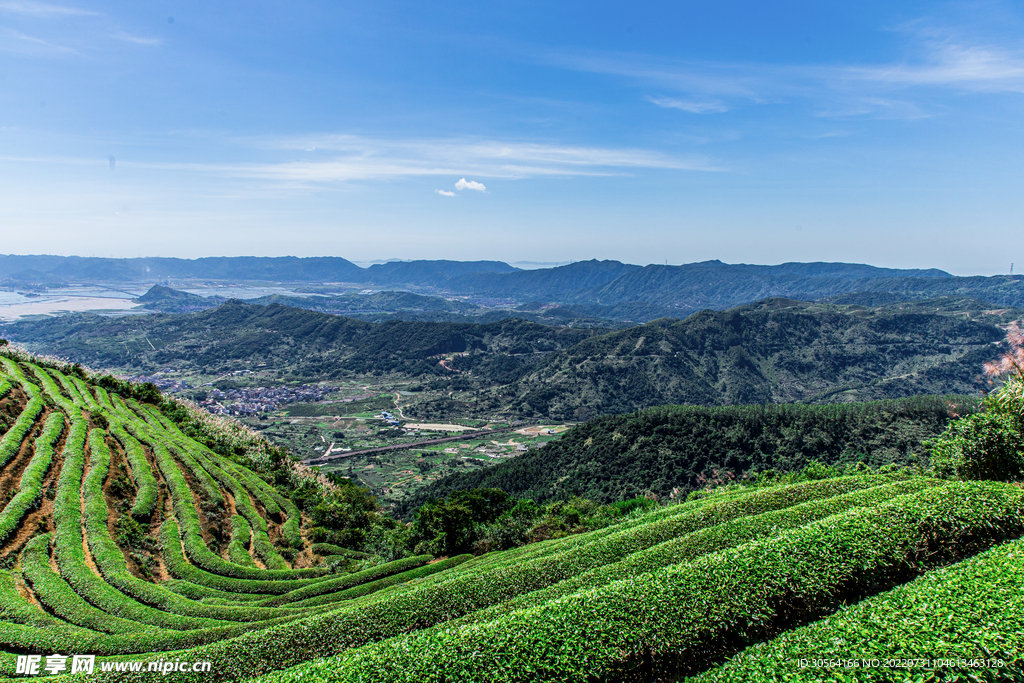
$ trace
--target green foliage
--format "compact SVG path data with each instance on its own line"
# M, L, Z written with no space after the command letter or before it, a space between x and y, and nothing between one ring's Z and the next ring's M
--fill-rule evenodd
M227 576L211 572L198 567L186 561L182 553L178 527L174 519L168 519L162 524L160 533L163 557L168 573L172 576L199 585L235 593L252 593L281 594L316 583L316 579L284 579L280 578L258 579L237 578L233 576Z
M96 385L104 389L122 396L129 397L147 403L158 405L163 399L162 395L158 388L151 383L133 383L118 379L110 375L102 375L95 380Z
M244 517L237 515L233 515L231 519L232 529L232 535L228 547L228 555L231 562L244 566L257 567L248 550L252 540L252 534L251 527Z
M212 658L221 663L220 675L226 679L244 670L249 676L255 660L263 670L271 670L387 638L448 621L550 585L684 534L746 515L858 490L887 480L876 476L801 484L755 492L745 492L655 510L604 529L488 555L456 569L454 573L436 575L401 591L397 586L370 595L365 602L323 616L298 621L264 634L261 641L252 635L189 652L188 657ZM268 638L278 645L272 648L264 647Z
M90 652L124 661L125 657L212 660L213 672L181 675L183 681L237 681L272 671L269 680L549 680L669 678L703 670L746 646L1024 532L1024 490L1001 483L956 483L910 475L894 452L912 456L921 431L906 426L973 409L925 400L837 408L697 409L672 407L581 426L570 434L568 453L590 458L574 470L555 460L554 496L518 500L504 490L465 490L430 502L410 529L388 517L367 490L293 466L253 434L182 408L181 425L154 407L88 382L61 364L41 365L0 355L5 375L24 389L4 404L26 410L41 401L28 429L47 411L21 491L38 501L37 475L55 462L62 464L54 494L52 527L9 555L25 577L0 570L0 649L8 653ZM694 463L702 494L689 497L681 486L667 498L686 501L660 506L651 485L609 487L606 506L572 490L574 476L596 481L635 469L682 482L673 457L700 457L700 448L726 461ZM408 557L412 545L477 551L428 564L429 555ZM1002 625L971 630L973 621L955 619L950 631L1003 638ZM994 624L1010 612L989 602L978 609ZM62 460L51 455L66 420L71 419ZM106 429L89 430L85 412L105 416ZM990 407L982 416L1013 419L1013 411ZM917 634L900 638L927 646L924 619ZM13 674L11 655L0 655L0 674ZM98 680L136 680L132 673L108 673ZM301 569L320 555L331 568ZM1020 579L992 579L999 591ZM177 578L159 583L158 566ZM941 595L974 595L964 586ZM148 515L137 513L146 488Z
M1024 529L1024 490L1000 484L954 483L869 508L857 508L772 537L578 593L456 632L436 631L419 638L367 648L266 677L262 681L378 681L409 682L427 680L494 681L563 681L623 679L653 674L659 678L708 667L716 655L718 643L755 641L789 618L822 614L839 595L858 598L882 585L892 585L931 566L956 559Z
M429 552L440 555L451 556L468 552L478 538L475 532L476 525L486 525L494 521L505 512L513 508L516 503L508 493L499 489L473 489L453 492L445 499L428 502L418 510L413 527L412 542L416 544L416 552Z
M48 549L50 536L45 534L34 538L27 545L23 554L22 567L26 580L31 584L33 592L37 598L50 612L72 624L96 631L111 633L131 633L155 627L135 621L124 619L91 605L84 599L56 572L50 567Z
M0 467L4 466L17 454L26 435L31 431L36 419L42 411L44 406L42 399L33 397L27 404L14 424L7 431L0 440Z
M830 671L819 668L799 669L800 660L831 662L889 660L899 661L914 660L898 676L923 683L1013 680L1012 671L1021 669L1024 646L1024 569L1024 542L1017 541L1005 544L951 566L930 572L906 585L843 608L829 618L790 631L766 643L754 646L723 664L691 680L695 683L744 683L748 681L819 681L822 675L836 674L836 680L849 673L837 666ZM885 667L860 666L855 672L859 683L893 680L893 671ZM995 660L1002 660L1005 666L991 665Z
M515 611L532 607L584 590L600 587L628 576L635 576L770 536L858 507L868 507L936 485L939 481L917 478L808 501L784 508L736 518L685 534L631 554L620 561L603 565L560 581L547 588L530 592L498 605L471 613L444 625L445 631L487 621Z
M474 525L472 532L474 539L472 547L475 554L506 549L606 527L633 513L656 507L657 503L653 499L641 497L600 506L591 500L575 497L567 501L558 501L539 506L530 499L516 501L515 506L503 513L492 522Z
M131 511L131 515L137 519L145 521L149 519L153 512L158 498L158 486L142 446L139 441L130 435L121 427L111 428L111 433L118 441L124 449L132 469L132 473L137 490Z
M465 554L429 563L419 567L393 574L384 578L368 581L340 591L289 603L289 607L309 607L337 603L369 595L389 587L407 583L446 571L468 561L474 557L470 554Z
M955 420L931 445L932 464L938 474L968 480L986 480L1007 481L1021 479L1024 475L1024 433L1021 429L1021 423L1015 416L991 412L986 412Z
M16 529L22 518L29 510L37 504L42 495L42 482L52 460L54 446L64 429L64 418L60 412L50 413L39 437L34 440L34 455L21 477L17 493L0 512L0 545Z
M405 558L347 575L326 579L272 598L264 599L256 604L262 607L275 607L333 593L347 589L421 566L433 559L431 555L423 555Z
M142 542L145 536L143 529L134 518L126 516L121 516L115 524L116 541L120 546L131 548L138 547Z
M892 463L897 465L912 464L925 452L924 441L938 435L947 425L952 414L968 414L978 409L978 401L964 397L936 397L932 396L866 403L813 406L801 405L756 405L713 408L697 406L666 406L624 415L605 416L574 427L556 441L484 470L452 475L431 484L404 502L398 512L405 518L429 497L442 498L452 491L476 488L500 488L519 498L529 498L541 503L580 496L603 504L650 494L661 500L683 498L690 492L742 480L751 481L764 471L797 472L815 460L823 468L819 476L829 476L860 461L876 468Z
M337 555L357 559L364 559L369 556L365 553L355 551L335 545L327 543L314 543L311 547L312 552L324 556Z

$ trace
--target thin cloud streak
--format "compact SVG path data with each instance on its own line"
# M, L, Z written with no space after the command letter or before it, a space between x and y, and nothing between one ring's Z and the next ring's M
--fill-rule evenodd
M932 47L932 63L918 66L900 65L867 68L857 67L847 69L845 74L848 78L880 83L909 86L946 86L1007 92L1024 92L1024 60L1021 56L991 48L976 46L966 46L950 43L944 43Z
M273 163L210 167L220 173L235 173L249 177L276 177L282 179L315 182L332 182L436 175L473 176L495 178L522 178L544 176L599 176L618 175L642 169L718 172L727 170L702 157L679 157L643 149L586 147L539 143L457 139L405 140L389 140L350 135L322 135L313 137L260 139L243 141L244 144L288 152L312 153L330 158Z
M677 109L691 113L710 113L724 111L742 103L775 103L788 99L807 99L818 102L819 115L826 116L832 111L842 112L837 116L870 115L880 118L922 119L930 115L905 97L891 98L890 93L924 88L992 92L1024 92L1024 53L946 38L937 39L934 32L919 33L915 45L920 56L919 62L873 65L759 64L668 60L634 53L590 53L548 51L539 58L543 63L562 68L625 78L643 86L683 93L685 97L647 97L648 101L660 107Z
M722 113L728 111L729 107L719 102L688 101L665 97L658 98L652 97L647 97L648 101L662 108L677 109L691 113L699 114L710 113Z
M71 7L46 4L24 0L5 0L0 2L0 11L45 18L68 16L100 16L98 12Z
M28 55L61 55L78 54L76 50L68 47L55 44L40 38L34 37L6 27L0 27L0 52L4 52ZM3 36L8 37L6 41Z
M115 39L140 45L154 46L162 44L162 40L158 38L137 36L124 33L111 34L111 37Z
M309 187L326 184L433 176L517 179L536 177L569 177L625 175L641 170L660 170L718 172L727 170L702 157L678 157L644 149L587 147L534 143L455 139L409 140L388 140L349 135L326 135L317 137L260 139L242 138L233 140L250 155L254 149L275 156L316 158L240 163L168 162L132 160L119 163L118 168L192 173L231 178L252 179L283 183L295 183ZM89 165L106 162L101 160L60 157L7 158L12 161L72 165ZM463 189L481 190L485 184L466 180Z

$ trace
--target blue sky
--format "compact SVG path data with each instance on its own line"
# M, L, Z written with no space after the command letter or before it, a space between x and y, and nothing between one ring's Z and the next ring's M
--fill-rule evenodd
M0 0L0 252L117 256L336 255L354 260L436 258L555 262L606 257L635 263L849 261L900 267L940 267L960 275L1024 271L1024 7L1020 3L572 2L119 2Z

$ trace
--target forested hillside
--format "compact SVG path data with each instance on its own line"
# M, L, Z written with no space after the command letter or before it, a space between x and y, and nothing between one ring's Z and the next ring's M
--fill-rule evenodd
M939 435L953 416L971 413L980 407L977 398L928 396L887 401L817 406L795 405L760 405L723 407L665 406L622 415L608 415L577 426L556 442L481 471L455 474L437 481L403 504L401 512L407 516L426 500L443 497L452 491L475 488L500 488L516 496L543 502L579 496L604 503L652 494L660 499L684 498L691 491L711 485L750 478L769 471L784 472L798 470L814 460L833 467L861 462L875 466L928 464L924 442Z
M179 361L216 371L240 369L266 363L300 377L329 378L349 373L378 373L397 372L414 375L442 373L434 356L471 350L492 354L530 357L568 347L599 332L593 330L545 326L512 318L485 325L462 323L428 323L395 321L379 324L275 304L263 306L231 301L215 309L192 314L113 318L74 316L8 325L6 332L12 340L27 342L49 353L72 358L92 366L151 369Z
M131 384L4 346L0 359L0 607L0 673L35 675L52 668L60 681L84 680L61 654L90 656L87 681L419 683L424 680L525 683L676 679L723 680L818 679L817 671L794 668L791 658L895 658L913 644L918 678L945 680L965 672L985 681L1021 670L1024 557L1018 539L1024 529L1024 489L1014 483L1024 479L1024 333L1011 326L1007 351L985 369L1003 385L983 405L954 397L833 406L669 407L592 421L536 454L564 467L521 470L501 483L536 498L569 496L578 491L620 500L639 487L663 491L659 501L626 501L583 520L589 502L577 498L543 508L492 489L467 491L421 509L411 530L385 514L359 488L294 465L281 450L233 422L211 418L182 403L164 401L152 385ZM912 458L928 435L935 435L930 468ZM474 537L471 554L431 557L437 549L465 547ZM911 462L908 468L872 464Z
M510 318L487 324L412 322L371 323L280 305L260 306L234 301L200 313L113 318L83 315L8 324L3 333L39 351L72 358L92 366L144 372L171 366L188 366L210 374L267 366L292 379L318 380L369 374L421 381L439 397L412 406L408 415L428 419L457 415L542 417L576 421L663 404L723 405L796 402L822 403L948 393L975 394L986 386L978 370L1005 333L1000 326L1022 315L1017 309L992 309L982 301L954 298L873 307L809 303L775 298L722 312L704 311L683 320L665 319L619 331L549 326Z
M548 357L516 381L497 390L489 406L509 406L514 413L579 420L663 404L727 405L748 403L829 402L903 397L916 394L975 393L987 386L978 369L1005 333L998 325L1020 316L1020 311L987 311L982 303L959 300L943 300L870 309L856 306L830 306L775 299L722 312L704 311L682 321L667 319L588 339ZM454 367L470 370L485 357L472 353L456 360Z

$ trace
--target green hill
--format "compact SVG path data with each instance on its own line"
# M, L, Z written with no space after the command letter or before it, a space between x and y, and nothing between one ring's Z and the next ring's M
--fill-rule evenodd
M303 377L324 379L351 373L401 372L409 375L438 374L436 355L475 349L484 353L532 358L572 345L599 332L594 330L554 327L512 319L486 324L391 321L375 324L329 314L275 304L265 306L232 300L214 309L187 315L162 315L109 318L87 315L15 323L4 328L8 337L53 354L72 358L92 366L150 370L179 361L213 370L246 368L248 364L267 363Z
M667 319L592 338L548 356L510 384L495 390L488 407L517 414L579 420L666 404L728 405L748 403L833 402L903 397L918 394L975 393L987 386L978 371L1004 333L998 325L1021 316L1021 310L989 310L977 302L954 299L876 307L821 305L782 299L773 299L723 312L704 311L681 321ZM472 372L487 357L473 352L456 360L454 367Z
M142 304L149 310L167 313L179 313L204 310L223 303L223 299L201 296L159 285L153 285L146 293L136 299L135 302Z
M908 642L914 646L916 669L866 671L881 680L908 673L945 680L966 658L975 677L1019 671L1024 642L1019 622L1024 556L1018 538L1024 530L1024 488L1008 483L951 481L889 469L806 467L799 481L763 477L747 486L726 486L665 505L644 508L596 529L498 552L436 559L426 555L369 558L316 538L360 529L352 522L373 517L365 541L382 551L388 522L354 489L292 465L277 448L236 424L201 414L184 404L163 401L154 388L87 374L76 365L35 359L7 346L0 355L0 613L0 675L39 674L45 665L58 668L54 681L322 682L651 680L696 675L712 680L815 680L820 670L802 670L793 658L904 658ZM662 448L683 448L711 422L693 449L714 449L728 459L748 456L762 465L794 466L811 453L851 462L863 446L879 462L916 440L947 404L934 400L864 406L668 409L633 416L634 423L595 422L570 442L597 461L629 444L630 462L667 463ZM52 653L95 656L91 675L71 674Z
M409 516L426 500L443 497L452 491L477 488L499 488L519 497L545 502L577 496L605 503L651 494L662 500L678 498L716 482L723 483L751 477L768 470L787 472L801 469L813 460L835 467L861 462L877 467L893 464L902 466L926 458L923 442L939 435L954 414L965 414L978 409L977 398L924 396L897 400L817 406L797 405L762 405L722 407L664 406L628 414L603 416L574 427L557 441L480 471L451 475L434 482L403 503L399 513Z
M4 334L41 352L75 359L92 366L148 373L175 363L213 374L245 369L264 363L294 377L315 380L370 374L425 381L432 391L452 397L410 406L409 416L431 420L457 416L506 414L577 421L664 404L821 403L905 397L918 394L976 394L987 385L977 371L1003 336L1002 325L1023 315L1018 309L993 309L974 299L950 298L874 306L805 303L786 299L772 299L722 312L703 311L684 320L665 319L619 331L543 325L512 318L485 324L394 321L375 323L275 304L264 306L232 301L214 309L186 315L135 316L120 318L80 315L6 325ZM448 369L439 363L440 354L456 354Z

